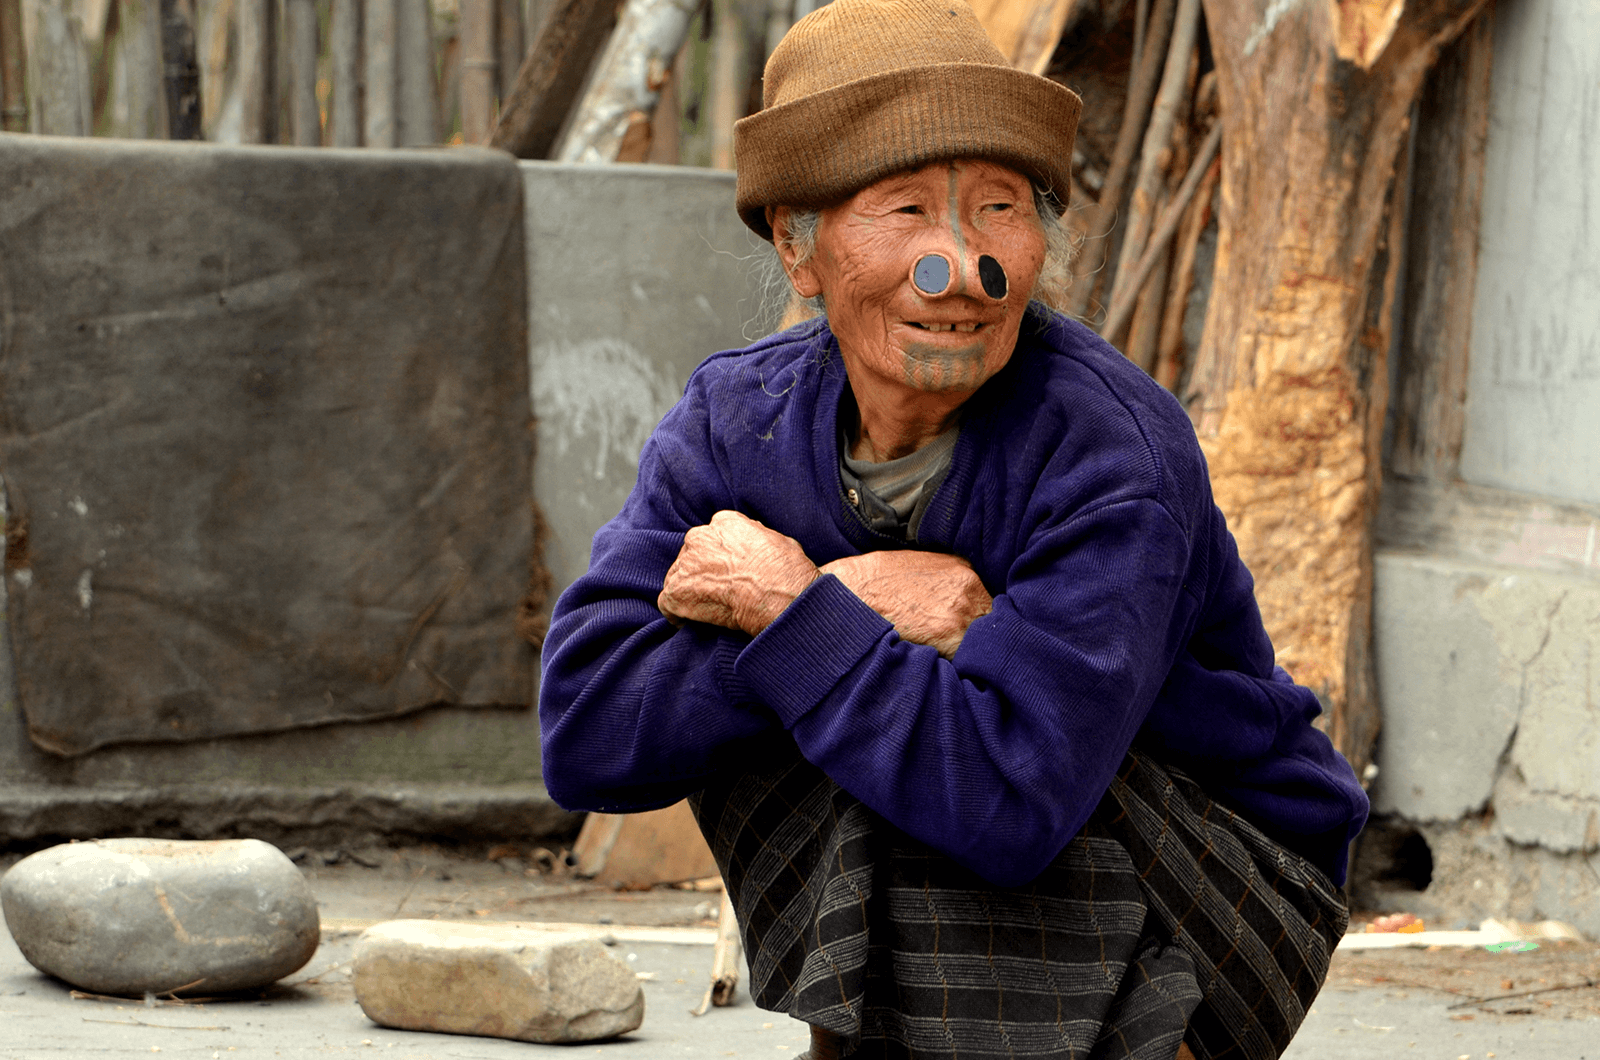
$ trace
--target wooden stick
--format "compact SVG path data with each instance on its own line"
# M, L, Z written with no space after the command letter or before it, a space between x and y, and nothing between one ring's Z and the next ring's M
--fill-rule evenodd
M1162 326L1154 377L1161 386L1175 393L1182 370L1184 341L1183 330L1189 296L1193 286L1196 257L1200 238L1210 220L1213 194L1220 175L1221 159L1214 159L1206 171L1198 190L1185 215L1179 238L1175 273Z
M1150 238L1143 254L1127 276L1126 286L1119 277L1116 296L1113 300L1100 334L1109 341L1113 341L1128 320L1138 292L1154 267L1158 256L1172 237L1183 214L1220 145L1221 125L1220 121L1214 126L1199 150L1182 184L1165 211Z
M237 70L243 102L240 136L243 143L274 143L277 139L275 12L274 0L239 0L236 6L239 56Z
M486 142L493 127L495 87L498 75L494 43L493 0L459 0L459 26L461 57L461 122L463 143L480 144Z
M28 110L25 88L25 57L20 0L0 0L0 129L10 132L26 132L28 127Z
M330 25L329 49L331 64L332 95L329 119L332 145L338 147L355 147L361 144L362 120L360 65L362 30L361 0L333 0Z
M521 0L497 0L497 57L498 61L496 94L501 100L509 97L515 86L517 73L527 54L524 20Z
M397 0L364 0L363 19L364 88L363 99L364 123L364 144L369 147L394 147L398 142L396 50L397 42Z
M160 0L162 66L169 140L197 140L202 138L200 78L196 54L195 12L192 0Z
M719 908L718 933L713 955L710 984L700 1006L690 1014L701 1017L711 1006L726 1007L732 1004L735 998L739 976L739 965L742 958L742 948L736 914L730 897L724 888Z
M593 59L610 34L616 15L616 0L556 0L519 72L511 96L503 101L499 118L490 139L491 145L511 152L519 158L548 158L566 118L583 87L585 77Z
M1125 355L1147 373L1153 375L1154 371L1171 262L1171 253L1165 252L1158 254L1149 276L1139 287L1129 328L1129 335L1124 349ZM1164 196L1160 203L1164 208L1168 200Z
M1162 72L1162 61L1176 10L1177 0L1157 0L1146 31L1144 51L1137 66L1133 89L1128 93L1121 126L1106 177L1099 192L1097 209L1084 221L1089 237L1078 259L1069 310L1071 315L1081 317L1087 311L1102 280L1101 268L1107 256L1107 242L1135 155L1143 136Z
M1118 265L1119 274L1138 261L1145 247L1156 210L1156 203L1166 179L1163 155L1171 143L1179 111L1187 97L1188 77L1201 15L1201 0L1180 0L1159 91L1155 100L1141 151L1138 178L1135 184ZM1110 296L1113 303L1121 286L1120 274Z
M699 0L629 0L572 121L569 132L554 155L561 161L582 162L643 161L650 149L651 119L676 56L681 50Z
M316 96L317 69L319 52L319 18L315 0L285 0L286 39L288 55L288 91L292 142L299 146L320 146L322 141L320 110Z

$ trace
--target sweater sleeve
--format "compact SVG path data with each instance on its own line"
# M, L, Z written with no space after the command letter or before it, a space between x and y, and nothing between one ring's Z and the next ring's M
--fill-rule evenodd
M890 822L1000 886L1020 885L1036 877L1083 826L1105 792L1181 648L1197 604L1183 584L1191 544L1178 522L1156 500L1140 499L1108 504L1035 531L1012 565L991 614L971 624L953 660L945 660L931 647L908 643L835 578L820 578L739 654L734 671L788 726L806 758Z
M559 598L544 647L539 703L544 781L553 799L568 809L626 812L665 806L704 787L709 778L741 760L753 745L783 733L772 712L742 689L733 664L751 638L741 633L697 623L675 626L662 617L655 602L689 527L706 523L717 510L736 507L709 444L705 404L692 381L688 395L662 421L641 454L638 482L620 513L595 536L589 570Z

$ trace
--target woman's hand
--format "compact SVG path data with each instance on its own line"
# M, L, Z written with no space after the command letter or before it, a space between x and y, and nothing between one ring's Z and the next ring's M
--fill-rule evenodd
M819 574L797 542L737 512L726 510L716 513L708 525L689 529L675 562L668 571L657 604L661 612L670 619L702 622L742 631L754 636L766 628Z
M821 567L821 572L835 575L870 607L892 623L902 639L935 647L946 659L952 659L972 621L992 611L992 599L967 560L948 554L913 551L879 551L840 559Z

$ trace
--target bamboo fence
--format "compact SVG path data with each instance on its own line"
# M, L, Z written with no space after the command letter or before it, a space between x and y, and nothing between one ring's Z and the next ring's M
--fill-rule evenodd
M817 0L0 0L0 120L5 131L345 147L396 147L492 142L522 156L586 161L646 161L732 168L732 123L759 108L761 67L793 22L817 6ZM1081 242L1069 309L1101 330L1163 384L1181 392L1198 335L1215 229L1213 201L1218 183L1217 97L1200 0L971 0L998 47L1016 65L1064 82L1085 97L1068 219Z

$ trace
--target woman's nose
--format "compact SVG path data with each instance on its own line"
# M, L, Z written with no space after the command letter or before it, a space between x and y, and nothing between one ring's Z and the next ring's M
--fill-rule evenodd
M935 298L951 293L967 293L969 270L958 267L949 256L941 252L931 252L920 256L913 265L910 279L915 288L926 297ZM1008 293L1008 280L1003 267L996 258L987 254L979 254L975 264L978 282L984 294L994 301L1003 301Z

